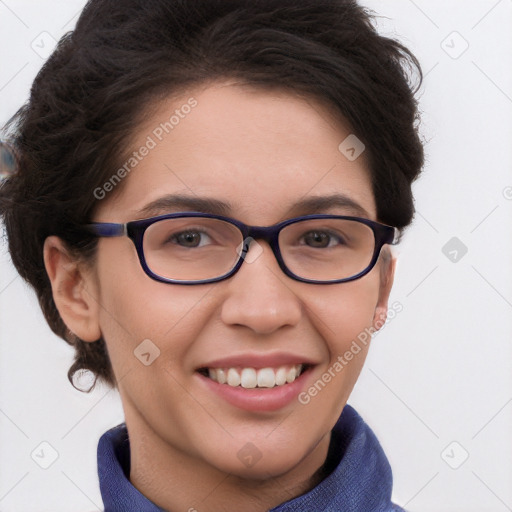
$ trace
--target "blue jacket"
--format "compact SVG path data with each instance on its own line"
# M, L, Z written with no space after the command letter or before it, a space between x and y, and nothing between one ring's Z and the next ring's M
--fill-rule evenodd
M352 407L347 404L333 430L325 467L330 473L324 480L309 492L275 507L270 512L405 512L401 508L391 502L392 478L391 468L383 451L373 432ZM105 507L105 512L166 512L140 493L129 481L130 461L129 440L125 424L121 424L105 433L100 439L98 447L98 470L101 492Z

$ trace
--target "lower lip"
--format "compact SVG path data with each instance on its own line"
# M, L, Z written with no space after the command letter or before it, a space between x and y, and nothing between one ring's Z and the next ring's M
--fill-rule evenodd
M293 402L302 390L305 384L306 379L312 368L310 367L301 374L294 382L280 386L276 386L272 388L259 388L247 389L240 386L234 387L225 384L221 384L197 372L197 374L208 388L232 405L240 409L251 411L264 412L275 411L283 408Z

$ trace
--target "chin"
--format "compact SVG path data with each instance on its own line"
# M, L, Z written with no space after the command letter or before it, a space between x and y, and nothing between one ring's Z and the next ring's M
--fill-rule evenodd
M296 442L291 442L277 446L269 442L262 439L261 442L232 443L228 451L223 449L221 453L211 453L211 464L217 467L221 471L242 479L265 481L271 478L279 477L288 473L293 470L309 456L311 450L310 446L302 445ZM318 468L311 468L312 473ZM236 446L241 448L233 448Z

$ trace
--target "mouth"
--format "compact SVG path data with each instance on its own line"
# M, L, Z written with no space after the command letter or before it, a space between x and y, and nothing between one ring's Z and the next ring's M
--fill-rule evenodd
M199 368L197 372L216 383L234 388L255 389L270 389L285 386L291 384L303 374L310 369L313 365L306 363L290 365L291 364L274 367L255 368L251 367L209 367Z
M254 413L273 413L294 405L299 394L308 383L317 364L314 360L297 354L278 352L263 354L254 353L235 354L212 361L205 362L194 371L198 378L198 385L214 399L218 398L234 407Z

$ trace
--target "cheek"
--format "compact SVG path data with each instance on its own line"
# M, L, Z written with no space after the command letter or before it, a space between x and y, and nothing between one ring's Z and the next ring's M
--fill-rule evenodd
M110 358L118 380L129 372L143 372L149 360L153 369L161 365L164 360L168 368L181 365L188 349L197 337L203 323L207 321L209 312L207 296L211 286L182 286L160 283L148 277L143 271L136 257L123 262L121 258L108 257L108 253L98 264L100 316L100 327L108 348ZM158 372L144 372L144 380Z
M329 424L336 421L356 382L363 366L370 345L372 324L379 293L379 281L377 272L372 272L360 280L327 287L319 293L308 304L308 308L311 312L309 317L324 340L328 356L310 386L298 401L308 408L308 414L319 417L329 411Z
M355 281L322 287L309 301L307 309L311 311L310 320L322 335L330 352L331 358L335 358L345 352L350 346L352 341L357 339L359 335L366 332L372 325L379 294L379 276L378 272L373 271L361 279Z

